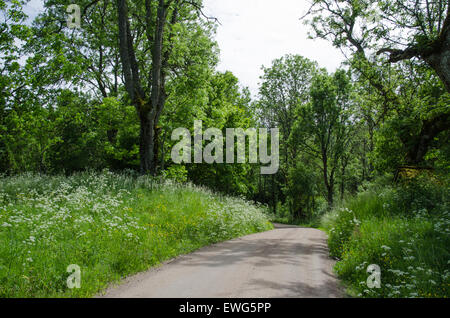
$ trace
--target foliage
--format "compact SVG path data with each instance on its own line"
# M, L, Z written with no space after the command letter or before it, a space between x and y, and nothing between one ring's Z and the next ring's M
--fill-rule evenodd
M428 179L420 178L403 185L380 188L361 193L356 197L345 202L342 207L335 209L323 217L322 224L329 232L329 243L331 255L339 259L335 269L338 274L346 283L352 294L364 297L449 297L450 274L448 270L449 250L449 190L448 185L438 184ZM376 264L381 267L381 288L369 289L365 283L369 274L365 271L370 264Z
M135 173L116 174L105 171L101 174L88 172L76 174L70 177L29 174L0 178L0 297L88 297L95 294L112 282L134 273L145 270L177 255L191 252L199 247L251 233L267 230L272 228L265 215L265 209L238 198L219 196L206 189L189 184L181 186L169 181L158 182L147 176L136 177ZM74 263L81 267L81 289L68 289L66 283L67 275L66 268Z
M347 55L347 61L332 74L304 56L289 54L274 60L270 66L263 67L259 95L254 99L233 73L216 71L220 53L214 39L217 23L202 14L202 0L97 1L79 0L83 18L79 29L69 29L66 23L67 0L44 0L44 10L31 22L23 11L27 0L0 0L0 174L4 174L0 186L0 249L0 296L90 296L109 282L205 244L269 228L261 211L270 210L270 220L318 227L318 218L329 231L330 254L340 259L336 269L357 296L407 297L448 296L448 198L450 103L449 73L450 9L448 1L378 0L314 0L306 16L312 38L326 39ZM195 120L203 120L203 129L215 127L225 133L226 128L280 128L280 168L276 175L260 175L260 164L175 164L171 161L172 133L178 127L192 128ZM70 292L63 287L67 256L86 267L86 290ZM382 265L384 285L380 290L365 290L366 267L370 262ZM407 166L416 171L427 170L414 178L397 173ZM258 206L223 195L234 195L258 202ZM98 173L107 168L120 174Z
M163 172L163 176L167 179L173 180L178 183L183 183L187 182L187 176L188 172L184 166L180 165L175 165L168 168Z
M354 123L350 121L352 102L350 97L351 89L351 85L348 77L344 71L339 70L331 76L323 71L317 74L313 79L310 90L310 102L299 106L298 111L298 115L292 132L290 136L290 142L298 146L303 153L312 158L317 158L316 164L321 170L323 177L323 186L325 189L325 195L331 208L334 201L334 187L336 182L336 178L345 150L352 139L349 132L353 130Z

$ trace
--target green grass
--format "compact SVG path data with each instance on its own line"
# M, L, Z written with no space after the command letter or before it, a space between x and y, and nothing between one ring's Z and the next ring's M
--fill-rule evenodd
M0 178L0 297L91 297L110 284L118 281L125 276L145 270L175 256L190 252L203 246L248 234L268 230L272 228L266 216L264 207L255 205L242 199L222 196L200 187L173 184L169 182L157 182L151 178L105 172L99 174L85 172L70 177L56 176L25 175ZM81 288L68 289L67 284L67 266L75 264L81 267Z
M448 297L450 292L450 217L448 209L448 187L417 182L407 185L364 192L346 202L323 217L322 224L329 234L329 245L331 255L339 260L334 270L347 286L350 295L362 297ZM381 268L381 288L368 289L367 282L367 266L375 264ZM428 191L422 191L425 187Z

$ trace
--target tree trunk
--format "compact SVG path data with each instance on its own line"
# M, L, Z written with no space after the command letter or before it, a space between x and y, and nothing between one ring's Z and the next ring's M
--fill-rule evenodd
M343 157L341 160L341 179L340 190L340 194L341 202L344 198L345 192L345 183L346 169L348 164L349 158L345 156L343 156Z
M273 211L274 215L276 213L276 209L275 194L275 188L274 175L272 175L272 190L271 188L272 196Z
M443 32L441 38L443 39L439 42L440 46L438 50L427 56L424 56L424 60L435 70L437 74L444 84L447 91L450 93L450 5L449 7L446 19L444 23L444 27Z
M450 5L447 9L447 14L443 24L441 34L440 32L439 37L426 45L417 46L410 47L404 50L400 50L388 48L384 48L378 51L378 54L385 52L390 53L389 61L393 63L417 57L425 61L437 74L448 92L450 93Z
M327 196L328 208L331 209L333 205L334 201L333 192L334 190L332 185L330 184L327 188Z
M419 135L412 138L409 135L402 138L402 142L409 150L406 157L406 163L410 165L419 165L423 162L425 157L435 138L442 132L447 130L450 125L450 114L449 113L445 114L441 114L438 116L429 119L423 122Z
M324 184L327 191L327 198L328 206L329 210L332 207L333 203L333 191L334 181L332 176L329 181L328 176L328 158L327 154L324 149L323 151L322 149L322 154L323 172Z
M166 133L164 133L162 137L161 148L161 171L164 171L165 167L165 147Z
M165 74L163 70L163 59L168 60L169 56L169 50L163 58L164 27L166 23L167 8L165 0L159 0L158 3L156 27L154 38L151 34L152 27L151 25L152 17L150 1L146 1L146 23L145 27L148 39L152 45L152 75L148 83L148 89L143 89L140 77L138 63L136 57L132 34L130 28L128 13L127 0L117 0L119 33L119 48L126 90L136 109L140 120L140 171L142 174L150 172L155 175L156 169L156 165L157 149L155 149L155 136L157 136L155 129L161 113L164 107L166 95L164 84L165 78ZM173 16L171 22L173 26L177 20L176 10ZM150 96L145 91L151 91Z
M148 113L141 113L140 116L140 172L143 174L153 170L154 154L154 149L153 134L154 136L153 127L153 123Z

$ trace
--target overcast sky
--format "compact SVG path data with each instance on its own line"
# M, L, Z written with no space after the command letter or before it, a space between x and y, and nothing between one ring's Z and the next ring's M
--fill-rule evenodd
M219 44L221 52L219 70L223 71L230 70L239 78L242 86L248 86L255 97L258 91L259 78L262 74L261 66L270 66L273 60L287 54L299 54L318 62L320 66L325 67L330 71L334 71L344 59L340 51L336 49L327 41L307 39L307 27L298 19L309 9L309 0L204 0L205 14L218 18L221 24L218 28L216 40ZM27 14L34 17L42 8L42 0L31 0L26 10ZM76 0L67 2L76 3Z
M321 67L325 67L330 71L334 71L344 59L343 55L328 42L321 40L308 40L307 35L308 28L298 19L305 14L309 7L309 0L204 0L205 14L217 17L222 25L218 27L217 38L221 52L221 62L218 70L230 70L238 77L242 85L248 86L254 96L258 90L259 77L262 75L261 66L270 66L273 60L287 54L298 54L317 61Z

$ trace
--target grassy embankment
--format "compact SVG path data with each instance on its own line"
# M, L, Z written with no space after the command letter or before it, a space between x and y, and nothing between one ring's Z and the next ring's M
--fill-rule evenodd
M0 297L90 297L112 282L118 281L123 277L149 268L163 261L213 243L273 228L266 217L264 207L254 205L241 199L217 195L206 189L189 185L176 185L169 182L157 183L146 177L136 177L105 172L100 174L82 173L70 177L27 175L12 177L0 177ZM81 289L68 289L67 284L67 266L75 264L81 267Z
M392 187L381 186L370 189L349 200L322 218L322 226L329 232L329 245L331 255L339 259L334 270L347 286L350 295L362 297L448 297L450 292L450 235L449 190L447 186L434 180L415 180L403 185ZM367 288L367 280L369 276L367 269L372 263L381 267L381 288Z

